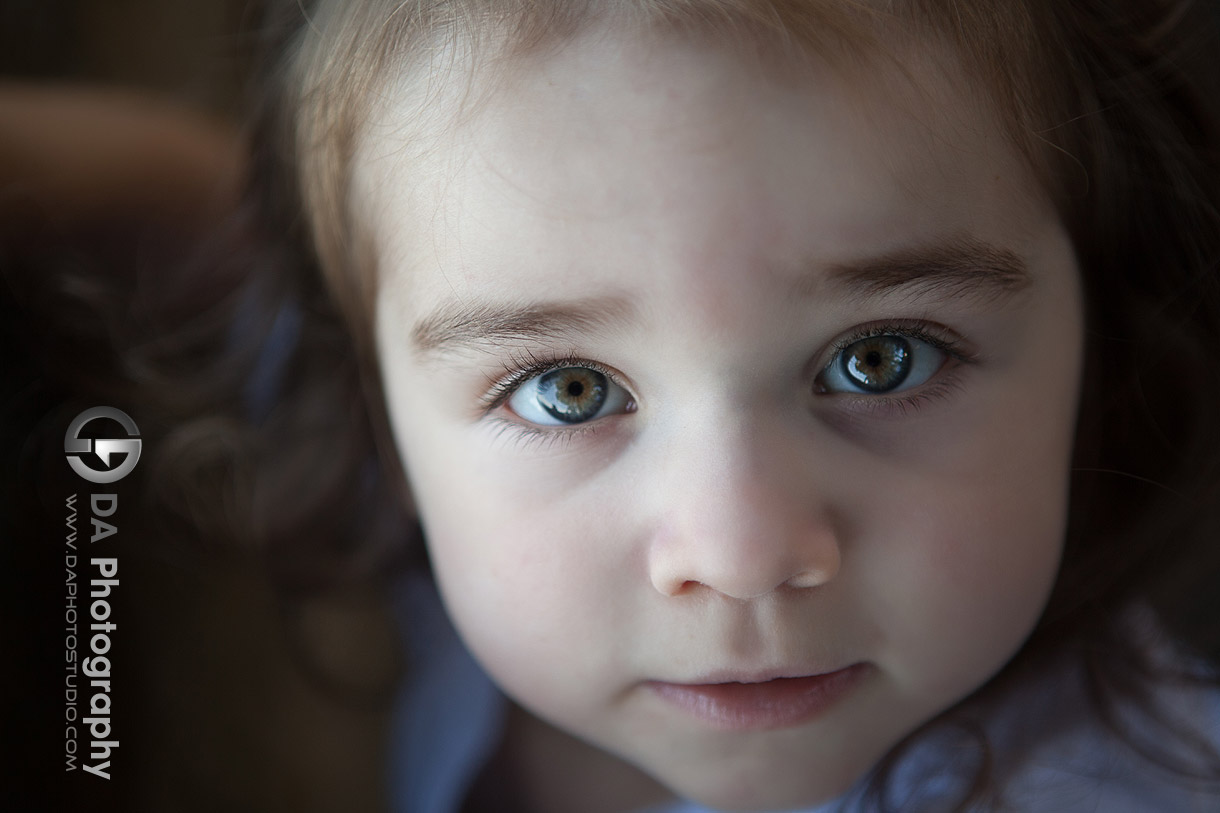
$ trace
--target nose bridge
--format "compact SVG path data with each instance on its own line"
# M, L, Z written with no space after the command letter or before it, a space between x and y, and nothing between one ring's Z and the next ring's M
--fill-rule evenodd
M663 482L663 515L650 550L649 567L653 586L669 597L704 588L738 599L756 598L783 587L812 588L833 579L839 568L839 543L831 523L829 507L814 481L815 466L801 456L806 452L781 418L763 419L739 409L719 409L688 425L671 449L669 475Z

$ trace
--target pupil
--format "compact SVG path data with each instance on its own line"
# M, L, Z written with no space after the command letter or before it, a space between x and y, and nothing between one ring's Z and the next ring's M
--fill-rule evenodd
M567 388L568 395L572 397L578 397L583 393L584 387L579 381L572 381Z
M882 358L880 353L874 350L869 352L866 357L866 364L871 367L876 367L880 365L882 361Z

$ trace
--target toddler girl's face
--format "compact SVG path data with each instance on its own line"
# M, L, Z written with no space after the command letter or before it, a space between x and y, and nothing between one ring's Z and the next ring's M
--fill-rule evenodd
M376 330L390 413L445 603L468 646L504 690L528 712L641 768L678 793L721 807L779 808L840 794L905 734L986 682L1018 649L1040 614L1059 564L1081 358L1082 316L1073 251L1051 205L991 117L956 74L909 62L920 92L884 59L849 79L828 67L786 73L760 68L717 48L673 41L651 44L603 30L529 64L467 116L456 118L453 98L425 110L411 90L400 90L368 132L357 159L357 203L370 219L381 265Z

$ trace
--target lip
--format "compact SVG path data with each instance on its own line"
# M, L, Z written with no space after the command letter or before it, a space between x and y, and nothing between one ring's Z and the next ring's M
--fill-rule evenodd
M753 680L733 680L684 684L650 680L646 685L663 700L713 727L726 730L760 730L786 728L805 722L817 716L851 692L870 671L869 663L857 663L836 671L810 675Z

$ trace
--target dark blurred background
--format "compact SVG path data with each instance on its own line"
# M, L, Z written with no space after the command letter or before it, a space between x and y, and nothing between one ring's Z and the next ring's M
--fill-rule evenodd
M250 24L255 24L260 10L257 2L241 0L5 0L0 6L0 63L6 79L81 81L130 87L169 97L219 117L237 117L250 55Z
M315 596L287 596L273 588L256 556L162 523L138 473L107 489L86 484L69 471L63 455L63 434L74 415L97 403L120 407L139 422L156 423L114 383L125 359L102 338L118 331L80 303L117 294L138 298L138 278L189 260L230 215L239 198L244 169L243 106L261 10L256 0L0 0L0 316L4 481L0 558L4 686L0 810L251 811L354 811L383 809L385 726L397 668L396 637L382 597L374 590ZM112 695L116 748L109 782L80 771L89 749L89 733L79 724L78 769L65 772L65 502L78 493L78 578L89 578L88 555L116 556L121 564L114 608ZM118 492L117 535L89 546L88 491ZM88 621L88 597L76 601L82 629ZM89 690L81 688L78 708L87 708ZM84 633L77 650L88 655Z

